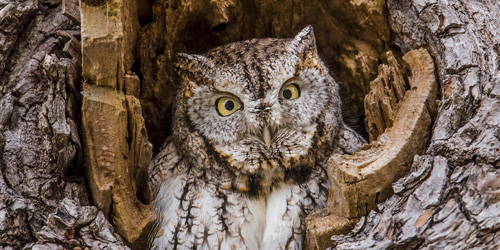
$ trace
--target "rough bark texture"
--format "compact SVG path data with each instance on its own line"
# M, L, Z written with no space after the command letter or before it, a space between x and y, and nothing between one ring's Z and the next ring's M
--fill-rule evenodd
M0 249L128 249L102 213L89 200L88 188L84 176L83 152L79 133L80 127L81 73L80 31L78 26L79 8L67 2L26 0L24 1L0 1L0 182Z
M361 220L353 231L346 235L333 237L333 249L441 249L498 249L500 245L500 217L498 212L500 207L500 183L498 179L500 172L500 78L499 23L500 5L495 1L398 1L388 0L388 6L390 27L393 35L391 43L403 52L420 47L426 47L434 57L438 79L441 86L441 101L430 144L425 154L415 157L410 174L396 182L393 187L396 194L383 203Z
M411 50L425 47L434 59L436 77L439 87L439 103L430 138L415 145L427 145L424 153L410 160L410 172L396 183L384 195L389 199L375 207L381 197L369 198L371 211L356 212L356 216L344 216L336 210L317 213L312 217L321 219L308 232L322 236L322 245L336 249L465 248L492 249L500 247L500 184L498 180L500 164L500 7L497 1L461 0L416 0L244 1L208 0L178 1L82 0L81 16L79 2L74 0L0 0L0 249L129 249L143 249L151 221L148 189L144 172L152 153L150 140L157 149L170 132L170 119L175 81L173 66L176 52L201 53L221 44L257 37L292 37L298 30L310 24L314 27L321 55L337 74L344 87L347 103L355 113L362 113L364 98L378 72L387 78L378 79L379 88L391 78L405 86L396 75L410 76L410 72L396 72L396 60ZM394 125L401 90L396 87L389 98L367 98L367 127L372 143L382 137L385 129ZM360 216L360 222L349 232ZM391 48L393 57L386 53Z

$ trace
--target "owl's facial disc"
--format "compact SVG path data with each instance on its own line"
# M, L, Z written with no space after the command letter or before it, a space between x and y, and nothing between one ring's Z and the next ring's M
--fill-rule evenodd
M317 120L325 103L326 88L324 84L314 82L315 78L309 78L310 72L305 72L304 75L290 76L275 81L274 85L260 98L256 97L253 93L245 94L239 94L237 100L241 100L242 108L230 115L221 117L227 123L233 123L238 117L242 117L234 128L233 132L239 135L232 141L221 141L213 137L214 146L217 151L226 156L233 167L251 173L273 171L284 168L290 168L312 164L314 157L314 149L319 145L314 137L318 133ZM220 98L216 105L220 107L222 102L228 100ZM234 92L230 95L238 95Z
M286 83L285 83L280 91L280 93L279 98L285 100L294 100L300 97L300 89L298 85L293 81L292 82ZM266 121L262 127L263 127L262 132L262 138L268 150L270 149L273 137L270 127L267 121ZM263 116L267 116L268 111L272 108L265 106L264 111L265 115ZM265 118L268 118L266 117L265 117L264 120L270 120Z
M273 77L268 77L268 87L263 89L263 94L248 87L248 81L242 77L234 77L223 70L218 77L211 77L211 81L205 84L198 84L194 83L185 89L189 92L186 105L190 121L195 129L207 139L206 143L212 144L219 157L225 158L231 167L249 173L264 173L275 171L279 169L292 169L296 167L307 166L314 164L316 155L323 143L326 132L325 126L318 123L323 120L325 108L328 104L328 85L327 78L320 69L313 68L296 71L292 70ZM223 79L216 82L217 78Z
M249 174L256 173L270 173L279 169L292 169L296 167L313 166L316 156L320 154L324 143L327 139L329 127L325 126L325 119L329 119L328 124L332 124L332 115L327 112L337 100L330 101L334 82L328 74L317 54L313 34L305 33L291 40L281 39L265 39L244 41L216 48L202 56L192 56L184 55L180 58L179 69L187 74L180 74L184 81L183 95L186 99L186 107L191 128L198 133L205 143L212 145L217 159L224 159L231 167Z

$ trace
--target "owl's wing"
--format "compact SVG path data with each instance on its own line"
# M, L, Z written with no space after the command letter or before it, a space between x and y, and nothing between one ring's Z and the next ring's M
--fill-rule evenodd
M174 169L180 162L182 158L177 152L175 144L171 140L166 142L160 152L151 162L148 169L150 185L152 190L155 195L160 184L172 176Z
M352 129L345 125L340 133L338 144L340 150L341 151L336 153L347 154L352 154L358 151L363 144L367 143L365 139L360 135Z

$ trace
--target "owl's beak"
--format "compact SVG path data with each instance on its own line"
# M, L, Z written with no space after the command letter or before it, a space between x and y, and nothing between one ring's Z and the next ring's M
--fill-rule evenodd
M267 149L269 149L271 145L271 133L269 127L270 126L265 125L263 129L263 134L262 132L264 142L265 142Z

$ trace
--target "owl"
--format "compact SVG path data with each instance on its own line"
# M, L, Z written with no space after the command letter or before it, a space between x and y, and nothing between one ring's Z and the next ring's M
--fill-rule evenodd
M351 153L357 150L364 141L361 137L343 123L338 83L330 76L326 67L318 56L313 29L308 26L291 39L255 39L233 43L212 49L203 55L179 54L176 69L181 82L178 87L173 122L173 133L149 166L150 181L155 191L154 206L158 215L155 232L151 239L153 249L246 249L252 250L301 249L305 235L305 218L311 211L326 207L329 184L326 172L326 161L332 153Z

